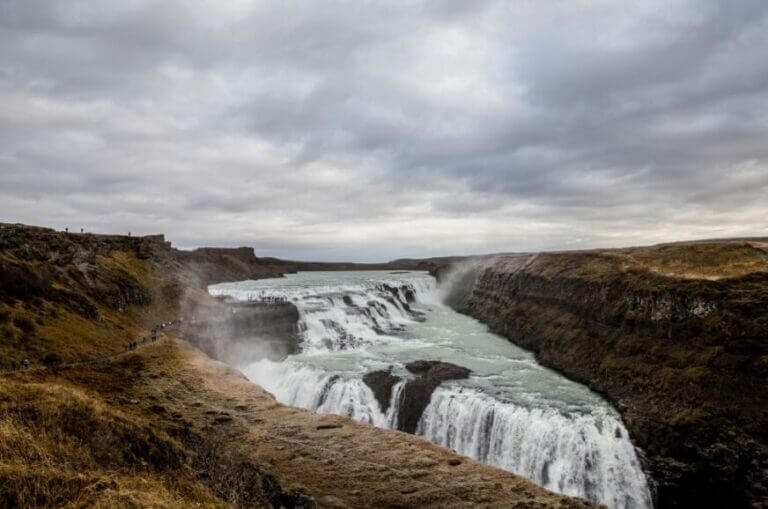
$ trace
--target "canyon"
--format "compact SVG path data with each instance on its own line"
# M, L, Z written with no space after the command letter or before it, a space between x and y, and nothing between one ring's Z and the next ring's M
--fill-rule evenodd
M447 299L454 308L487 323L491 329L535 353L537 360L607 397L621 413L635 443L646 453L646 469L655 483L657 507L747 507L767 503L768 456L766 448L768 349L768 248L765 239L731 239L661 245L644 248L497 256L439 269L435 274L453 289Z
M367 426L344 417L321 415L283 405L239 372L211 358L185 339L184 331L195 318L225 317L231 306L210 296L204 286L217 280L281 275L291 263L261 262L246 250L183 251L174 249L161 236L139 237L69 233L15 224L0 224L0 505L6 507L40 507L69 504L103 507L359 507L372 505L385 507L590 507L585 500L554 494L519 476L477 462L415 436ZM235 331L265 325L256 310L232 326ZM269 331L278 339L286 330L271 323ZM292 319L288 307L274 311L282 318Z
M267 305L231 302L208 295L209 285L321 270L428 271L438 279L448 305L533 353L537 361L602 395L617 409L648 475L657 507L748 507L767 503L766 425L768 360L768 242L764 239L730 239L613 250L402 260L381 264L308 263L256 257L252 248L177 250L160 235L141 237L63 233L43 228L0 224L0 367L17 366L25 359L45 370L3 373L0 419L11 440L0 441L2 499L18 505L72 497L107 506L116 500L170 507L183 502L242 506L355 507L375 499L380 506L507 506L588 507L587 501L554 494L512 474L458 455L413 436L363 425L352 420L285 407L229 366L284 359L302 349L299 310L290 301ZM448 366L420 364L404 376L421 382L411 415L401 429L413 432L424 412L424 394L438 399L441 382L467 376ZM105 364L58 369L56 366L122 351L131 339L148 335L154 325L185 317L179 329L163 333L161 341ZM110 440L77 450L56 446L76 426L52 432L66 417L72 424L99 409L87 425ZM367 383L381 406L402 379L386 369L370 371ZM51 448L30 458L14 447L22 436L30 449ZM450 376L433 380L422 375L442 368ZM152 483L148 494L138 489L141 474ZM253 337L270 347L253 353ZM387 441L386 452L371 450L376 441ZM237 445L245 440L254 445L246 455ZM54 461L66 466L58 472L48 468ZM88 480L76 475L87 464ZM117 464L119 476L108 473Z

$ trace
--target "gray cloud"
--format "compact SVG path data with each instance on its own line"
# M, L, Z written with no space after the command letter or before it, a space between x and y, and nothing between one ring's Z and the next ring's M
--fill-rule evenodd
M299 258L379 260L403 256L635 244L695 237L768 234L768 59L768 4L760 0L733 2L707 0L618 4L614 2L435 2L228 2L220 5L182 2L0 1L0 220L104 231L165 232L180 246L253 244L260 254Z

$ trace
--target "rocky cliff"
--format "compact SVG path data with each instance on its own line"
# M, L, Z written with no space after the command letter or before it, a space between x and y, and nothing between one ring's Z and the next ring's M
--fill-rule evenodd
M453 289L447 300L457 309L487 323L491 329L535 353L539 361L605 395L620 410L636 444L647 453L647 469L656 484L658 507L746 507L768 503L768 390L768 245L763 238L665 245L621 250L508 255L446 267L438 271L439 278Z
M296 263L272 258L260 258L255 256L253 248L245 247L238 248L201 248L191 251L173 250L173 257L184 265L187 272L196 276L200 287L205 288L210 285L225 282L274 277L281 277L284 273L296 272L299 268Z

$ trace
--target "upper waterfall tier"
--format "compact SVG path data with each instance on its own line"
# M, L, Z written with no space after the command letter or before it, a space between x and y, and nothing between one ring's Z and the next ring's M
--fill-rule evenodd
M387 337L401 333L407 324L422 318L423 314L410 307L418 295L420 302L429 302L435 299L436 284L434 278L424 273L409 273L407 280L402 273L392 274L365 271L348 278L340 284L334 280L334 273L317 272L298 281L291 275L285 278L222 284L210 288L212 295L228 295L243 301L253 300L258 301L287 300L297 305L300 313L299 325L305 351L318 350L328 350L333 351L364 348Z

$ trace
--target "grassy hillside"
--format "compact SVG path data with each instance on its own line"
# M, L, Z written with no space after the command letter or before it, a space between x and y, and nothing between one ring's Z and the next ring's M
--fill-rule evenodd
M51 230L0 224L0 367L4 368L27 359L34 365L58 362L68 362L122 350L127 343L148 333L148 328L177 316L181 287L174 271L169 271L150 260L153 244L143 239L58 233Z

